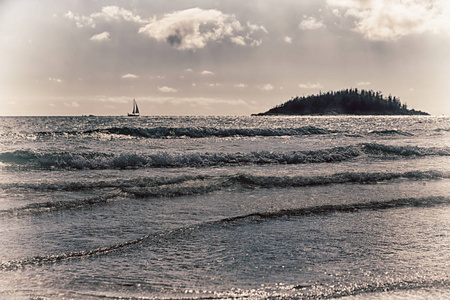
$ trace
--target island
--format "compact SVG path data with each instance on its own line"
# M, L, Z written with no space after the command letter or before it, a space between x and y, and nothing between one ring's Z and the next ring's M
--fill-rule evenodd
M408 109L406 104L402 104L398 98L392 96L384 97L381 92L368 91L362 89L360 90L356 89L348 89L337 91L330 91L326 93L321 93L315 95L296 97L265 112L256 114L252 114L252 116L291 115L429 115L428 113L412 109Z

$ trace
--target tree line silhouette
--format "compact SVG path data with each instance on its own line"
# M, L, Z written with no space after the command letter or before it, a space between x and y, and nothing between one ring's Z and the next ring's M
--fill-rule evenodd
M321 93L314 95L298 97L298 96L263 113L255 114L258 115L332 115L337 114L360 115L428 115L428 113L412 109L408 109L406 104L402 104L399 98L391 96L384 97L380 91L367 90L354 88L356 89L348 89L337 91L330 91L326 93Z

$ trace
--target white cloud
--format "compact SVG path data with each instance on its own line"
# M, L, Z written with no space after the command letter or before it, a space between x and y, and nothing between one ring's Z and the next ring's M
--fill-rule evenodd
M75 108L80 107L80 104L78 102L74 101L70 103L65 102L67 103L65 103L63 104L67 107L70 107Z
M367 86L371 84L370 82L364 81L360 81L362 82L358 82L357 85L360 86Z
M136 79L140 77L134 74L129 74L131 73L127 74L126 74L121 77L123 79Z
M267 29L262 25L251 24L250 22L247 22L247 26L250 30L251 33L258 32L256 31L261 31L265 33L268 33Z
M148 78L153 79L164 79L167 77L163 75L153 75Z
M217 98L197 97L186 97L164 96L153 96L146 99L142 100L151 103L161 105L171 105L182 106L196 107L196 106L209 108L218 105L225 105L241 107L249 107L250 105L245 101L240 99L232 100L221 99ZM112 99L108 99L108 101L117 102Z
M87 27L95 28L99 22L123 21L139 25L140 27L139 32L144 34L159 41L165 41L178 49L183 50L189 49L193 50L205 47L209 42L216 41L220 42L227 41L233 44L244 46L248 45L253 46L259 46L262 42L262 38L256 39L257 33L267 33L265 26L252 24L248 22L244 26L239 22L234 15L227 14L215 9L211 9L207 10L199 8L194 8L177 11L163 15L159 20L155 16L151 19L146 19L126 9L116 6L104 6L101 11L85 16L76 14L70 11L64 16L75 23L78 28Z
M307 84L303 83L299 84L299 87L305 89L319 89L324 87L319 83L318 82L316 83L312 83L308 82Z
M205 70L201 72L201 75L215 75L215 73L207 70Z
M314 30L321 29L325 27L325 23L324 25L323 21L320 21L313 17L308 17L304 16L304 20L299 24L299 28L303 30Z
M230 40L235 44L239 45L244 46L246 45L245 38L242 36L233 36L235 37L231 37Z
M201 106L206 106L208 107L216 105L226 105L242 107L243 106L248 106L248 103L240 99L236 100L227 100L214 98L196 97L191 98L181 98L159 99L152 99L156 102L164 103L165 104L169 103L174 105L178 105Z
M274 88L274 86L270 84L266 84L258 87L260 88L260 89L264 91L272 91Z
M450 2L447 0L436 0L432 1L428 0L327 0L327 4L332 10L336 16L342 16L355 18L355 26L354 30L362 34L366 39L373 40L395 40L408 35L428 32L435 33L450 33Z
M289 44L293 43L292 42L292 37L288 36L285 36L283 39L283 41Z
M155 18L146 25L140 28L139 32L147 35L159 41L165 41L178 49L183 50L191 49L192 50L203 48L210 42L215 41L223 41L228 40L232 43L243 46L248 44L253 45L256 41L252 36L255 31L265 31L265 27L247 23L246 27L242 26L240 22L232 15L225 14L218 10L212 9L206 10L199 8L191 8L166 14L158 20Z
M247 86L247 85L243 83L241 83L233 85L238 88L246 88Z
M99 34L95 35L90 38L90 40L100 42L106 41L110 41L110 36L109 32L106 31Z
M263 41L261 40L256 40L256 39L252 41L250 45L250 46L255 47L257 47L261 45Z
M122 96L120 97L110 97L102 95L101 95L93 97L95 100L100 102L107 103L111 102L112 103L118 103L122 104L126 103L130 103L130 99L131 98Z
M54 82L58 83L62 83L63 80L62 79L50 77L49 79L48 77L48 80Z
M134 14L130 11L116 6L105 6L107 7L103 7L101 12L100 13L96 13L91 15L92 18L101 19L109 21L114 20L123 20L129 22L140 24L144 24L148 22L148 21L143 19L139 16Z
M90 27L94 28L96 25L92 17L88 16L81 16L77 15L70 11L64 16L70 20L74 21L77 27L79 28L86 27Z
M116 6L107 6L102 8L101 12L94 13L88 16L82 16L75 14L71 11L66 13L65 17L75 22L76 26L79 28L88 27L95 28L98 21L121 21L121 20L138 24L142 25L147 23L150 21L144 19L139 16L134 14L130 11Z
M166 86L161 86L163 87L158 87L158 89L160 92L167 93L175 93L178 91L174 88Z

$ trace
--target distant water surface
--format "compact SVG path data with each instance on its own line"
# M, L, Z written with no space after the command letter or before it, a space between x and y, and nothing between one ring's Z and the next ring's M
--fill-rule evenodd
M360 299L449 299L450 292L450 118L427 116L334 116L323 117L0 117L0 298L25 299L174 299L241 299L332 299L337 298Z

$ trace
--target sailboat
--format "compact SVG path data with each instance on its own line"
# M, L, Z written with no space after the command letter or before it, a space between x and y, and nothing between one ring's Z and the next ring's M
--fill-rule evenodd
M134 98L133 101L133 106L132 113L128 113L128 116L135 117L140 116L139 108L138 107L137 103Z

